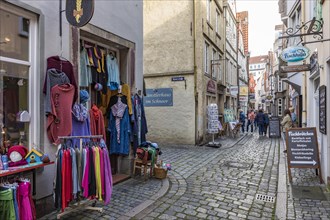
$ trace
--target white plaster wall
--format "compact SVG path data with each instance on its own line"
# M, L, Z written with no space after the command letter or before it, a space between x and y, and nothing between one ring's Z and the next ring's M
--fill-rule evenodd
M194 67L193 60L193 36L190 28L193 21L193 17L192 2L188 1L144 1L144 65L145 69L144 74L175 73L182 71L186 71L193 72Z
M173 88L173 106L155 107L145 107L145 111L148 125L148 130L147 139L153 142L172 144L195 144L195 111L194 88L194 79L193 75L185 75L187 89L185 89L185 82L183 81L172 82L169 76L153 78L146 78L146 89L161 88Z
M319 132L319 127L317 126L319 118L315 118L315 112L319 112L319 106L315 106L314 95L314 89L313 80L309 78L311 72L306 72L307 76L307 126L312 127L316 126L319 144L319 149L321 164L322 174L323 178L327 183L327 178L330 177L330 144L329 140L330 122L330 113L329 109L330 101L330 94L329 90L330 86L330 81L329 77L330 71L330 64L327 63L327 61L330 57L330 41L326 41L322 43L306 44L306 47L310 49L312 54L316 49L318 52L318 59L319 65L324 66L320 70L320 85L326 85L327 95L327 134L323 134ZM330 29L329 25L330 21L330 1L324 1L323 6L323 10L322 14L324 22L323 29L323 35L325 39L330 35ZM305 2L305 19L306 21L310 20L313 16L310 2ZM312 36L304 38L306 42L315 41Z
M97 0L95 3L95 8L94 15L90 23L103 29L135 43L136 47L136 58L135 62L136 80L136 85L138 89L142 89L143 79L142 75L143 73L143 1L115 1ZM62 38L63 50L60 46L59 25L59 1L55 0L49 1L41 1L21 0L20 2L40 10L42 14L41 19L45 19L39 23L44 23L44 26L39 26L40 34L44 39L44 44L39 45L44 53L44 57L41 57L41 62L45 63L44 67L46 68L46 60L48 56L61 55L66 58L70 59L71 38L70 33L70 26L66 20L65 13L62 14L62 18L63 36ZM41 198L52 194L53 183L52 183L55 173L54 166L50 166L41 171L37 178L37 182L38 186L43 186L37 188L37 197ZM41 133L44 137L45 143L37 143L44 147L44 151L50 155L51 160L55 160L56 147L50 144L45 131L41 131ZM44 77L45 69L39 69L41 77ZM46 128L46 119L44 116L42 119ZM65 1L63 1L63 9L65 9ZM8 1L11 2L18 2L16 1ZM40 79L43 83L43 78ZM37 42L42 42L41 40Z

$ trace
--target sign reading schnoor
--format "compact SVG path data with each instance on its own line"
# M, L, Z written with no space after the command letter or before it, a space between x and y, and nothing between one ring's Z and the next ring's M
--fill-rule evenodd
M173 106L173 88L156 88L154 89L146 89L146 95L144 98L144 106L148 107L167 106Z
M316 127L311 127L309 128L293 128L286 131L286 140L287 152L288 168L290 181L292 180L290 168L317 168L321 171L319 172L320 178L320 182L323 182L320 162L319 155L317 138Z

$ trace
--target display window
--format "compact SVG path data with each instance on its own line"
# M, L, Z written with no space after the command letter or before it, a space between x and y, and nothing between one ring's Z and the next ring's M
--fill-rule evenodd
M36 46L37 16L34 14L8 4L1 4L0 7L0 115L1 141L2 151L10 146L20 144L30 147L32 142L36 143L37 131L35 130L37 121L36 120L38 102L32 94L38 94L36 83L38 82L35 69Z

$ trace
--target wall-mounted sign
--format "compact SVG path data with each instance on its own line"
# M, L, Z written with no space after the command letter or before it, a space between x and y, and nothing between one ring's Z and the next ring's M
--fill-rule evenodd
M231 86L230 89L230 94L233 96L237 96L238 94L238 86Z
M241 86L239 87L240 91L240 95L243 96L248 96L248 86Z
M172 77L172 81L183 81L186 79L183 77Z
M308 71L310 70L310 66L309 64L306 64L302 65L298 65L282 66L280 67L280 71L281 73L294 72L299 72Z
M241 96L240 94L239 101L242 102L247 102L248 100L248 96Z
M283 50L280 57L281 57L282 60L286 62L297 62L305 60L309 55L310 51L308 48L300 46L292 46L294 47L289 47Z
M315 168L320 170L319 175L321 184L323 183L322 176L319 154L317 136L316 129L314 126L309 128L296 128L290 129L286 131L286 140L287 152L288 168L290 182L292 181L291 172L291 168Z
M323 85L319 87L319 129L321 133L326 134L327 127L326 125L327 121L326 112L327 111L326 106L326 87L327 86Z
M155 89L146 89L146 95L144 98L144 106L148 107L163 106L173 106L173 89L171 88L159 88Z
M65 8L67 21L72 25L77 27L81 27L87 24L91 19L93 15L94 11L94 0L66 0L66 10Z
M207 84L207 92L212 93L216 93L216 86L214 81L213 80L209 80Z

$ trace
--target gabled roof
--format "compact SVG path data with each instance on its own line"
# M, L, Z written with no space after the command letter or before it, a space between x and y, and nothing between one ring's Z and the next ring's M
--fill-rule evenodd
M268 55L262 55L260 56L250 57L249 62L249 64L264 63L266 63L268 58Z
M33 149L26 155L25 159L29 157L32 153L35 153L37 156L42 157L42 153L41 153L38 151L34 149Z

